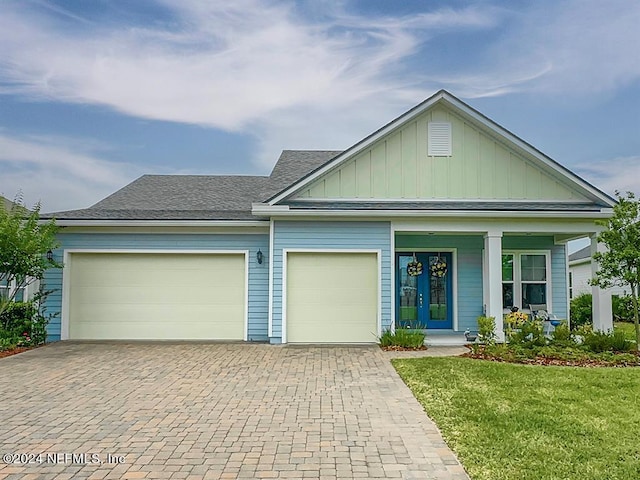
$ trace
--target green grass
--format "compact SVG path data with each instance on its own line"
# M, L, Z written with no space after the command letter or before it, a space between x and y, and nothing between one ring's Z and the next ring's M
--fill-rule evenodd
M637 433L640 429L640 368L599 368L545 367L500 363L461 358L394 359L393 364L431 418L436 422L449 446L455 451L473 480L551 480L562 479L591 480L640 479L640 443Z

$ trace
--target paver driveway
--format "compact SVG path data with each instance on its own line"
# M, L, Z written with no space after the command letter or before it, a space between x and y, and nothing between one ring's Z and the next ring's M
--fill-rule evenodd
M0 465L0 478L32 478L55 479L80 478L312 478L331 479L346 478L464 479L468 477L435 428L378 347L301 347L254 344L72 343L62 342L0 360L0 454L27 454L17 462L32 461L31 465Z

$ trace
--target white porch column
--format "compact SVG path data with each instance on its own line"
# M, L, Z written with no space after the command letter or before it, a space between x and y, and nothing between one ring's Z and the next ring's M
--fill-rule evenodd
M613 330L613 322L611 292L607 289L603 289L597 286L592 286L592 297L593 301L592 305L593 327L596 331L608 332ZM602 244L597 242L597 235L591 236L591 262L592 278L595 277L599 268L598 262L594 260L593 255L597 252L602 252L606 251L606 247Z
M504 341L502 293L502 231L490 231L485 234L484 238L485 260L486 264L484 270L485 279L483 283L486 290L484 297L485 301L486 316L495 318L496 332L497 340Z

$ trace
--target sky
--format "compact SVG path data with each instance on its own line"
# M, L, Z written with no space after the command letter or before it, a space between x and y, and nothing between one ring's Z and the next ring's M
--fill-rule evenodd
M268 174L283 149L344 149L443 88L609 194L617 190L640 192L640 27L640 2L633 0L515 0L443 1L325 0L289 1L255 0L0 0L0 195L13 199L19 191L29 207L40 200L44 212L88 207L143 174Z

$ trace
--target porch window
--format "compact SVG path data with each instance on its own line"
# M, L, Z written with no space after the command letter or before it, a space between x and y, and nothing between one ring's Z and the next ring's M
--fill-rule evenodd
M548 304L547 299L549 288L549 275L550 265L548 252L509 252L502 255L503 296L503 308L510 308L515 305L523 309L529 308L529 304Z
M514 254L504 254L502 257L503 300L503 308L511 308L514 304L514 277L513 273L514 259Z

